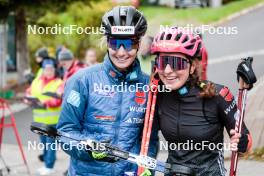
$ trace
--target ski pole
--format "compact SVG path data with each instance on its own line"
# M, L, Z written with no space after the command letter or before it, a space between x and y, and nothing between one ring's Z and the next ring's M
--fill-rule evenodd
M70 137L68 133L65 133L59 132L53 127L38 123L34 122L32 122L30 127L31 131L37 134L47 136L54 138L58 140L65 141L68 139L70 144L81 144L89 147L89 151L93 151L98 152L98 147L100 151L101 152L105 152L107 155L115 157L119 159L125 160L127 161L149 169L164 173L171 173L187 175L191 176L195 175L195 170L192 169L188 167L177 164L171 164L162 162L150 157L135 154L122 150L115 146L113 146L107 143L101 143L101 142L90 139L86 140L81 140Z
M158 86L159 79L156 76L155 78L155 74L154 74L151 80L150 87L148 94L148 99L146 112L145 117L142 140L141 147L140 155L147 156L148 152L150 138L151 136L152 126L154 118L155 108L157 96ZM138 170L138 175L140 175L144 170L144 168L143 167L139 167Z
M241 60L243 61L238 65L237 72L239 84L238 103L238 110L239 114L237 119L236 121L235 130L237 133L241 133L244 119L246 102L247 94L247 90L250 90L253 86L253 85L257 80L254 72L252 68L253 57L249 57ZM238 163L238 153L237 151L233 151L231 157L230 171L229 175L232 176L236 176Z
M242 87L241 86L239 90L238 101L238 109L240 113L238 120L236 122L235 130L237 133L241 133L243 121L244 120L245 106L247 91L247 90ZM238 152L234 152L233 150L231 158L230 175L231 176L235 176L236 174L238 162ZM240 81L241 83L239 84L243 86L243 84L244 84L242 80Z

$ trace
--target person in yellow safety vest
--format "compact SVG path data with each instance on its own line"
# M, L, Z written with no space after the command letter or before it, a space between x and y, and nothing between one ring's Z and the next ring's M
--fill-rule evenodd
M63 83L61 79L56 76L56 65L54 59L44 59L42 65L43 71L41 76L35 78L30 87L27 91L27 97L35 98L35 101L26 100L26 103L32 105L34 122L42 123L48 125L55 126L58 121L61 108L61 98L50 96L44 95L47 93L55 93L59 87ZM41 143L43 143L45 147L42 155L39 156L39 159L45 163L45 167L38 169L39 175L49 175L55 173L53 168L55 163L56 157L56 151L52 146L55 142L55 140L49 137L45 136L41 136L40 139Z
M36 74L35 78L37 78L41 76L42 75L43 69L41 68L43 60L48 59L49 59L49 56L47 48L43 47L41 48L40 48L36 51L35 56L35 60L40 67Z

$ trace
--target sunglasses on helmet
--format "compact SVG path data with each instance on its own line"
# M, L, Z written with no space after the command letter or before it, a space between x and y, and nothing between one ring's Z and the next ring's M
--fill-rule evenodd
M139 41L134 39L121 39L109 38L108 41L108 47L116 51L122 46L123 46L126 51L131 51L133 49L138 49L138 47Z
M184 58L177 56L158 56L156 59L156 65L159 70L164 70L166 67L168 63L170 66L174 71L187 69L188 67L188 65L189 61Z

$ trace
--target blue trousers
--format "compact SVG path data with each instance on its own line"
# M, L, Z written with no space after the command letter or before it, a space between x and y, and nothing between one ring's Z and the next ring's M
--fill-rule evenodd
M44 148L43 153L43 157L45 165L48 168L53 168L56 160L56 150L54 146L56 145L54 145L55 143L55 139L45 136L40 136L40 140L42 144L43 143L45 147Z

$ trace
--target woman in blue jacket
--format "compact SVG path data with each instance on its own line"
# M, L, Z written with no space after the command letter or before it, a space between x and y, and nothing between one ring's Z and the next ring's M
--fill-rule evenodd
M130 6L118 6L105 13L102 19L102 25L105 29L105 34L107 38L108 50L104 58L104 63L80 70L66 82L65 93L63 99L62 110L57 128L61 133L68 133L69 136L81 139L92 139L110 143L124 150L135 153L139 153L140 147L140 138L142 131L145 110L147 99L147 93L143 89L144 85L148 85L149 77L141 71L140 64L136 56L139 46L140 39L145 33L147 29L147 23L145 18L141 12ZM118 176L137 172L137 166L121 160L117 161L107 156L103 156L97 153L90 153L84 150L72 146L70 150L65 150L71 157L70 166L68 170L68 175L110 176ZM150 156L155 157L156 153L157 137L156 133L154 133L149 153Z

